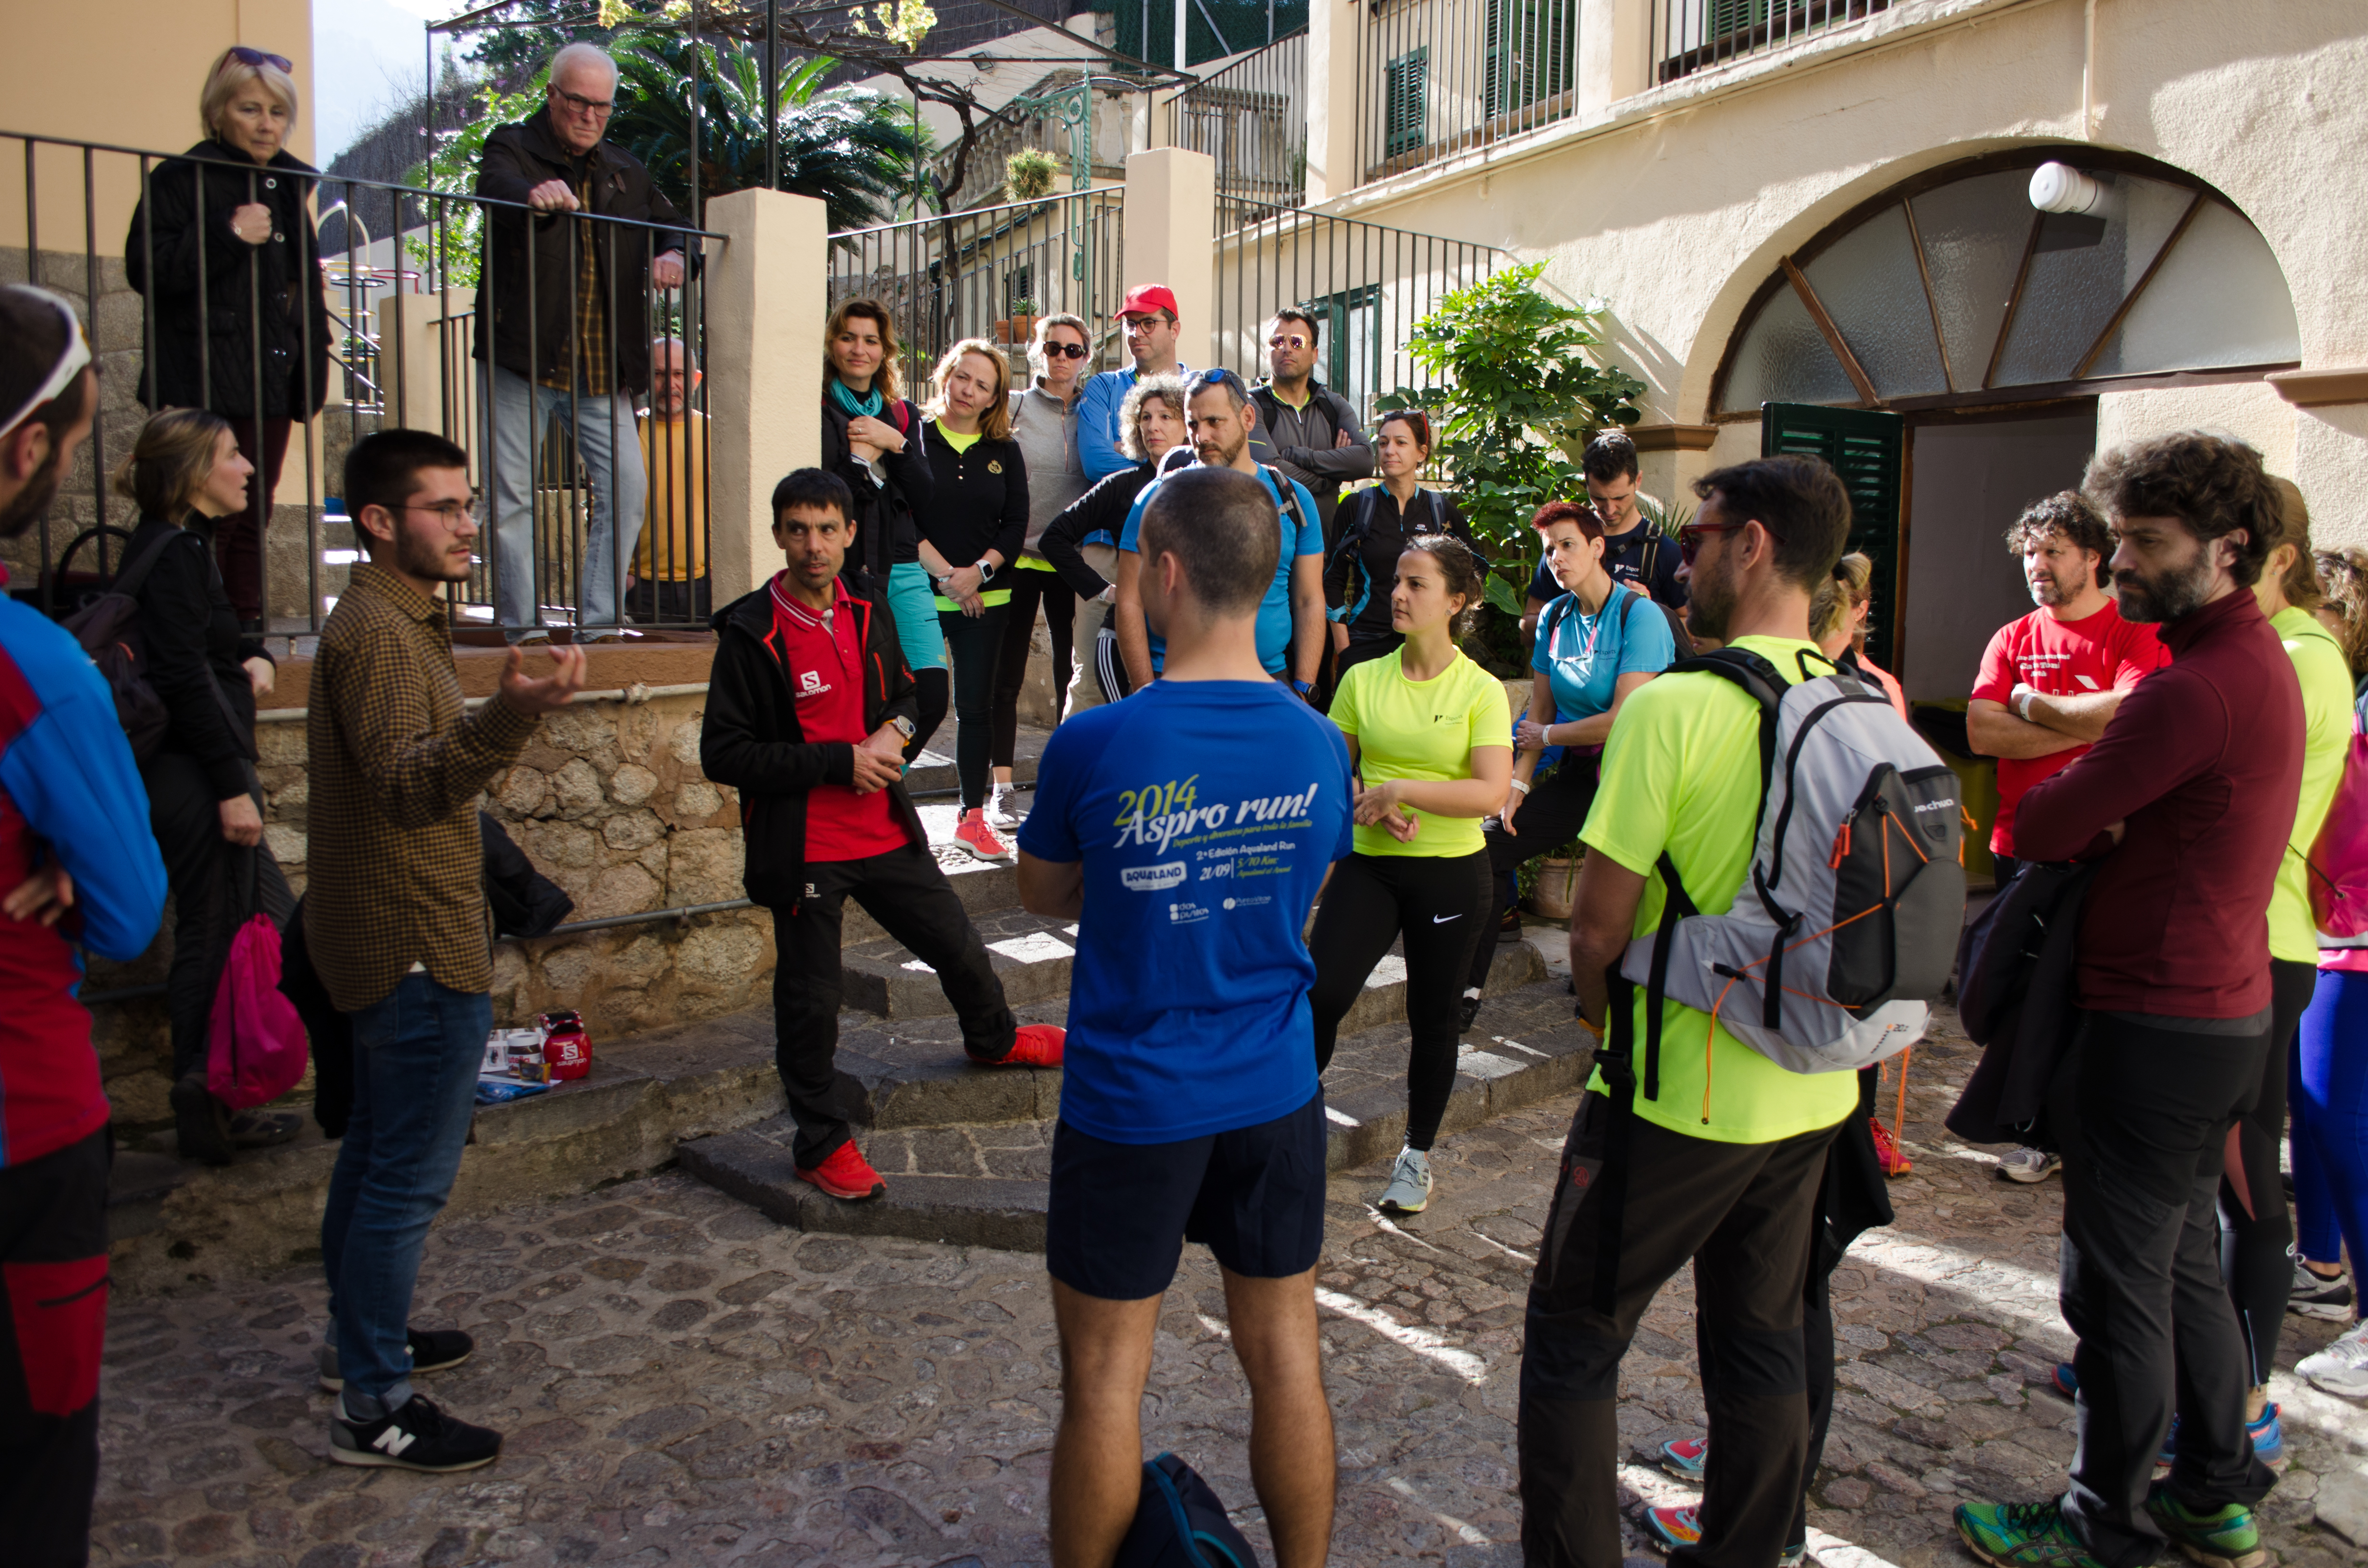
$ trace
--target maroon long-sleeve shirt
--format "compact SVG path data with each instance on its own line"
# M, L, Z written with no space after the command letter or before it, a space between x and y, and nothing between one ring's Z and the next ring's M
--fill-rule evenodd
M2032 787L2017 810L2018 854L2040 860L2103 858L2084 909L2077 973L2081 1006L2200 1018L2242 1018L2270 1006L2271 987L2266 914L2298 802L2306 722L2294 665L2249 590L2240 588L2160 630L2173 663L2144 677L2124 698L2100 742L2068 768ZM2127 824L2122 843L2112 848L2103 831L2116 821Z

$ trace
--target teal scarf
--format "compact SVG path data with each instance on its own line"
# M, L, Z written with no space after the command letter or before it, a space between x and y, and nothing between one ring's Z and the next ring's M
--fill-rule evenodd
M876 384L865 397L860 398L849 391L835 375L827 380L828 389L838 406L846 415L881 417L884 407L884 397Z

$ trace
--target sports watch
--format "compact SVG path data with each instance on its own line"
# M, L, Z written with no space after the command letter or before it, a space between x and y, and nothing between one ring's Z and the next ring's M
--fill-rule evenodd
M892 715L887 722L895 728L904 738L909 742L916 732L916 726L912 719L902 715Z

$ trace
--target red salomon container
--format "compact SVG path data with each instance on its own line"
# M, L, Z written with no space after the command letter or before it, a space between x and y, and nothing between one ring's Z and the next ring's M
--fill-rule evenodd
M544 1036L543 1051L551 1081L579 1079L588 1074L591 1063L591 1048L588 1035L578 1013L572 1011L557 1011L540 1016L539 1023Z

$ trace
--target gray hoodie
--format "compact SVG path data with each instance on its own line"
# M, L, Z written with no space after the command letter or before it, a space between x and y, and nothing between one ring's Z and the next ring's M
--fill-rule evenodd
M1009 395L1012 437L1021 449L1027 465L1030 506L1025 553L1041 558L1040 540L1051 520L1086 491L1088 482L1078 457L1076 403L1064 405L1032 381L1029 386Z

